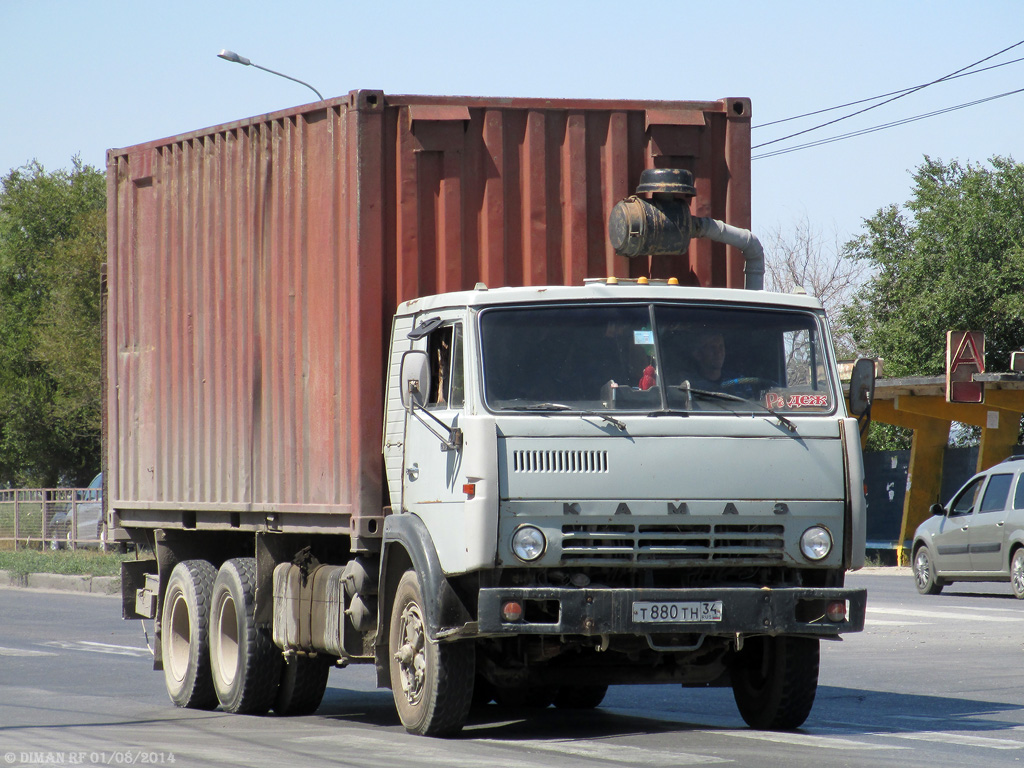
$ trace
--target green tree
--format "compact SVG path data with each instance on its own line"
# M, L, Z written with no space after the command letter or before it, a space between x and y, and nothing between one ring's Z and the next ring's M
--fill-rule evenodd
M71 170L47 172L36 162L10 172L0 180L0 485L50 486L62 483L84 486L100 466L100 267L105 255L105 174L74 159Z
M875 273L842 314L858 348L884 358L885 374L892 377L942 375L945 365L945 335L947 330L980 330L986 333L986 364L989 370L1008 370L1010 353L1024 346L1024 166L1008 158L995 157L986 165L945 163L927 158L914 174L912 197L902 210L893 204L865 221L866 232L845 247L849 256L870 263Z

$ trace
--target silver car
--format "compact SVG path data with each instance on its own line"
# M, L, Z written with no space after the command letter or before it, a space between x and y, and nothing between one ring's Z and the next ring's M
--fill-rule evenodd
M1024 600L1024 456L1014 456L971 478L945 506L936 504L931 507L932 516L916 529L912 549L912 566L917 590L923 594L938 594L944 586L956 581L978 581L1009 582L1016 597Z

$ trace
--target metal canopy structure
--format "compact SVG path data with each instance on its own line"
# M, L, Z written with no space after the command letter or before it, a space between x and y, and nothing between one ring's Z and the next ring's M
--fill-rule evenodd
M957 422L982 428L976 471L981 471L1010 456L1019 436L1024 404L1024 373L986 373L974 375L974 381L985 383L985 402L978 404L951 403L946 401L945 376L878 379L870 412L873 420L913 430L913 436L897 555L901 564L907 564L905 545L921 522L929 516L929 507L940 500L942 465L952 423Z

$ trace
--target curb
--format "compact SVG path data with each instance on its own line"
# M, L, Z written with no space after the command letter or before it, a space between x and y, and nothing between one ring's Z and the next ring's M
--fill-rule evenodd
M85 575L68 575L45 573L37 573L23 574L15 572L0 570L0 587L7 587L62 591L106 595L115 595L120 593L120 578L116 576L101 577Z

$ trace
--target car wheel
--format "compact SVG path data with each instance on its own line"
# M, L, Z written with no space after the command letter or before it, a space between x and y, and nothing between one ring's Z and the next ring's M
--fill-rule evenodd
M913 571L916 587L919 593L926 595L935 595L940 593L944 585L937 577L927 547L923 545L915 551L913 562Z
M1015 550L1011 560L1011 565L1010 569L1011 577L1011 585L1014 595L1019 599L1024 599L1024 548L1019 548Z

